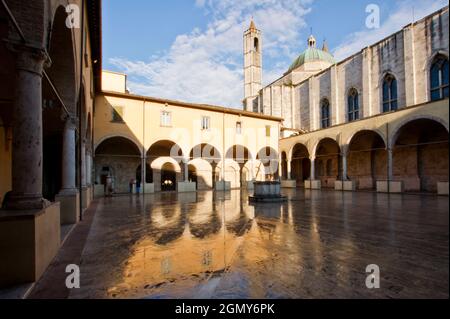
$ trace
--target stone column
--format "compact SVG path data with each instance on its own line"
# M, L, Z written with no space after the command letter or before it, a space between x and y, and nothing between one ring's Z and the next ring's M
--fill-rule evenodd
M310 158L311 163L310 168L311 172L310 173L310 180L315 180L315 158Z
M387 153L387 165L388 175L387 177L388 181L392 181L393 179L393 152L391 148L388 148Z
M81 168L80 166L81 172L81 184L83 188L85 188L87 184L86 176L87 168L86 148L85 142L86 141L83 141L81 147Z
M76 121L74 117L70 116L65 116L65 124L63 136L62 167L62 188L60 194L72 194L77 193L76 182Z
M290 180L291 180L292 176L291 171L292 170L291 165L291 161L287 160L286 159L287 165L287 179Z
M188 173L188 162L186 159L184 162L184 178L185 176L184 180L185 182L189 182Z
M12 191L5 208L14 210L37 209L41 209L48 205L42 196L43 154L42 101L42 74L44 65L48 58L45 50L18 45L11 45L10 49L16 53L16 70L14 100L12 128L13 137L12 158Z
M344 180L348 180L347 173L347 155L348 154L344 153L342 155L341 153L342 159L342 179Z
M251 158L250 162L251 178L252 182L253 181L255 180L254 171L254 162Z

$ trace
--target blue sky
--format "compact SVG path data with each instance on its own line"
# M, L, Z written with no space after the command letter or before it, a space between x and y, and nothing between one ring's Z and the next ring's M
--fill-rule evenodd
M311 28L319 46L326 40L332 53L340 60L400 29L413 20L413 6L416 20L448 4L448 0L401 0L395 1L337 0L167 0L163 1L133 0L105 0L103 4L103 65L105 69L127 73L129 90L133 93L200 103L205 103L240 108L243 96L242 51L242 33L247 29L252 15L257 26L263 33L263 83L267 84L281 76L298 54L306 48L306 41ZM368 4L377 4L380 9L380 29L368 29L365 24L367 14L365 9Z

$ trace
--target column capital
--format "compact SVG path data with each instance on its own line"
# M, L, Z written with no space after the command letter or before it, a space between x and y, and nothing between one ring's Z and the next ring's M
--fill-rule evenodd
M45 48L33 46L10 40L5 40L6 46L9 50L15 54L16 58L16 69L25 71L37 74L37 75L42 76L43 71L44 67L49 67L51 64L51 60Z
M65 130L76 130L78 125L78 119L74 115L65 113L66 112L62 111L61 118L61 119L64 123L65 127L64 125Z

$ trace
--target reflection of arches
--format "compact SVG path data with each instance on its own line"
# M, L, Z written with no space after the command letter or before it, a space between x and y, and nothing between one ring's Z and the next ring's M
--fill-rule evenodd
M266 179L274 179L278 173L278 152L274 149L271 147L265 147L261 149L260 149L257 154L257 159L263 164L265 176Z
M196 220L195 216L189 216L189 226L191 234L196 238L200 238L201 239L218 233L222 226L222 222L214 205L212 210L206 210L197 212L196 214L208 215L210 216L200 216L203 217L208 217L200 221Z
M430 191L435 192L437 189L437 182L444 182L448 181L448 131L445 126L436 121L425 118L418 118L410 121L398 128L394 135L393 146L393 179L403 181L405 191Z
M340 174L340 148L338 144L334 139L328 138L324 138L318 142L315 152L316 164L320 162L324 164L321 165L326 165L324 171L324 175L319 176L323 187L334 187L334 183Z
M134 179L136 176L135 168L141 164L141 153L139 147L130 139L120 136L115 136L103 140L95 149L95 160L96 182L99 183L104 183L102 172L104 167L112 167L115 174L110 175L113 177L114 188L115 193L127 193L129 190L129 183L130 179Z
M387 160L386 146L382 137L378 132L370 130L362 130L354 134L349 142L347 159L348 175L349 178L356 181L357 187L360 189L371 189L375 188L376 180L381 179L385 179L387 170L386 164Z
M298 186L303 185L304 181L310 177L310 164L309 153L307 147L302 144L298 143L292 148L291 163L291 178L296 180Z

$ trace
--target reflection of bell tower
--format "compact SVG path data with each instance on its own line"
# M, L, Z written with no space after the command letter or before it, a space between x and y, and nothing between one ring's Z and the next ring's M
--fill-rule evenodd
M259 92L262 87L262 62L261 47L262 49L261 32L256 27L252 18L252 20L249 29L244 32L244 92L245 96L243 102L244 106L244 110L258 112L258 100Z

